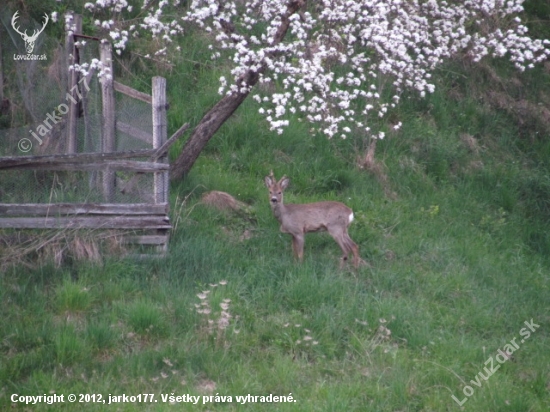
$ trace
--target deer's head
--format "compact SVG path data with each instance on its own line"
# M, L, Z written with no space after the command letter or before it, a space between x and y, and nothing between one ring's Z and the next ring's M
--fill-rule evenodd
M43 31L49 20L47 13L45 13L45 20L41 29L39 30L34 30L32 35L28 35L26 30L22 33L16 25L16 21L19 16L18 15L19 11L16 12L13 16L11 21L13 29L19 34L20 34L25 43L25 47L28 54L32 53L35 45L35 42L39 34Z
M274 176L273 171L271 171L270 175L265 177L265 184L269 191L270 201L272 206L283 203L283 192L287 187L289 183L289 179L284 175L278 182Z

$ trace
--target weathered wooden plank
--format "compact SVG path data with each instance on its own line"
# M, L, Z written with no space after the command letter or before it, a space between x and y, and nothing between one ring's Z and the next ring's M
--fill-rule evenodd
M0 228L25 229L129 229L170 229L171 227L168 217L162 216L150 216L130 217L126 216L108 217L103 216L99 217L78 217L20 217L0 218Z
M146 132L138 128L132 126L126 123L117 120L116 124L116 128L120 131L147 143L151 144L153 140L152 134Z
M99 46L100 56L104 74L100 83L102 92L102 143L101 152L114 152L116 147L116 134L115 101L113 85L114 75L111 44L108 42L101 42ZM115 193L116 177L112 169L107 169L102 171L102 179L103 195L106 202L112 201Z
M40 166L33 164L22 165L16 168L19 170L36 170L75 171L91 171L98 170L106 172L123 171L148 173L169 170L169 164L161 164L152 162L125 160L111 160L109 161L88 163L64 162L60 164L52 163L41 164Z
M128 86L123 84L116 81L114 81L114 89L119 92L127 95L131 97L145 102L151 104L152 102L152 96L148 94L138 91Z
M167 170L169 170L169 164L162 164L151 162L127 160L122 160L118 161L113 161L95 164L83 165L83 169L78 168L82 165L76 165L75 170L103 170L107 169L113 171L118 170L123 171L144 172L142 173L153 172L157 172Z
M137 158L148 158L151 160L155 160L164 155L172 144L189 128L189 124L185 124L164 144L160 147L156 149L144 149L106 153L84 153L56 155L24 156L10 156L0 157L0 170L35 169L41 169L43 165L50 164L78 163L78 164L94 162L105 162L111 160Z
M73 34L74 38L80 38L89 39L97 41L100 41L103 40L98 37L91 36L87 35L84 35L79 33L75 33Z
M186 130L190 127L189 123L186 123L181 127L165 142L159 147L156 149L157 153L149 159L152 160L156 160L167 152L169 148L177 139L183 135Z
M153 99L152 104L153 136L153 147L159 149L167 140L166 98L166 79L156 75L152 80L152 95ZM169 175L167 171L165 173L154 173L154 195L155 203L163 203L167 202L169 181ZM159 157L156 161L161 164L168 163L167 156L165 155Z
M77 215L81 214L94 215L167 215L169 207L167 203L163 204L117 204L95 203L81 203L77 204L69 203L59 203L57 204L0 204L0 216L49 216L54 217L60 215Z
M0 104L1 106L4 102L4 79L3 60L4 59L0 58ZM3 56L2 47L1 41L0 43L0 56Z
M78 163L103 162L111 160L136 158L139 157L147 158L156 155L156 149L141 149L129 151L106 153L85 153L58 155L32 156L16 156L0 157L0 170L15 169L27 169L32 168L40 169L42 165L49 164Z
M70 70L68 73L67 95L70 99L68 107L66 134L66 153L77 153L77 120L79 109L79 103L81 100L81 95L78 89L78 80L79 74L77 70ZM80 63L79 58L78 50L75 46L74 34L80 34L82 31L82 16L68 11L66 15L66 27L65 50L67 58L67 67L73 66Z

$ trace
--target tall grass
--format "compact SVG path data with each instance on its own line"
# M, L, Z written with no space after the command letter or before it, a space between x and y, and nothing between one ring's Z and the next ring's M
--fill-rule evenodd
M297 402L272 405L272 410L329 411L459 411L451 395L464 399L463 387L470 384L474 391L463 406L466 411L545 411L549 409L549 253L548 216L550 200L548 133L520 127L514 115L479 98L492 84L456 62L439 72L436 92L424 101L406 95L397 115L403 122L402 132L379 143L376 156L388 178L386 182L354 166L364 146L360 139L330 140L310 135L306 125L296 122L281 136L269 133L252 102L246 102L212 140L186 180L172 183L172 222L178 222L170 240L170 251L165 259L139 262L111 257L100 264L73 262L59 271L54 265L36 268L16 267L0 275L0 408L9 409L11 394L34 395L49 393L155 394L156 403L110 405L120 410L173 410L173 406L161 401L161 394L232 395L233 402L175 406L183 410L264 410L265 404L236 404L235 395L292 395ZM337 199L353 207L356 218L349 231L368 264L358 270L338 268L339 249L327 234L308 234L303 265L293 261L289 236L281 233L270 209L262 179L271 169L292 179L285 200L295 202ZM189 44L188 52L168 76L171 129L200 117L206 106L215 100L220 67L206 68L192 63L194 54L207 53L201 45ZM516 337L531 319L540 326L487 381L477 387L470 383L503 346ZM247 215L212 209L199 200L209 190L224 190L252 207ZM538 72L520 78L535 97L550 84L548 73ZM36 405L32 410L74 410L76 405ZM506 67L495 67L501 77L512 76ZM107 410L104 404L89 404L88 410ZM395 196L387 197L386 183Z

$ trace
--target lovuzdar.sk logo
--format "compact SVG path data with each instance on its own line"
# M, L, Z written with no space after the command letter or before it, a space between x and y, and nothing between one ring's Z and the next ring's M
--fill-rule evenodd
M38 37L44 30L49 20L47 13L44 14L45 19L41 29L34 29L32 35L27 34L27 30L21 32L17 24L18 15L19 11L16 11L13 16L11 21L13 29L17 33L21 36L25 43L25 48L27 52L27 55L14 55L14 60L46 60L46 55L36 55L32 54L35 46L35 43Z

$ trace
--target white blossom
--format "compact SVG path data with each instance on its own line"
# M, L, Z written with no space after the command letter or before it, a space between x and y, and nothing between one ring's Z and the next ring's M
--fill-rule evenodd
M315 128L330 137L348 135L354 130L360 130L379 139L384 138L384 132L372 130L371 125L377 118L385 118L399 102L399 97L405 89L414 90L420 97L435 91L435 85L430 81L434 69L450 58L458 55L476 62L488 56L509 58L520 71L550 58L550 41L530 39L520 16L523 0L466 0L455 2L435 0L319 0L311 7L288 14L289 0L191 0L176 13L168 12L179 5L178 0L161 0L152 7L149 1L143 0L141 23L125 31L121 16L133 10L126 0L97 0L84 5L85 9L97 16L104 16L94 21L114 42L117 53L124 51L130 37L142 33L155 38L159 45L154 56L168 56L171 50L178 50L172 39L184 32L183 26L192 25L202 30L212 43L209 47L211 59L228 58L230 76L220 78L219 94L248 93L252 90L242 79L253 73L257 74L260 87L254 99L260 106L259 113L265 116L271 130L281 133L292 118L300 117L321 126ZM285 18L289 33L281 41L274 41ZM392 129L399 130L402 122L397 122ZM183 15L177 21L173 15Z

